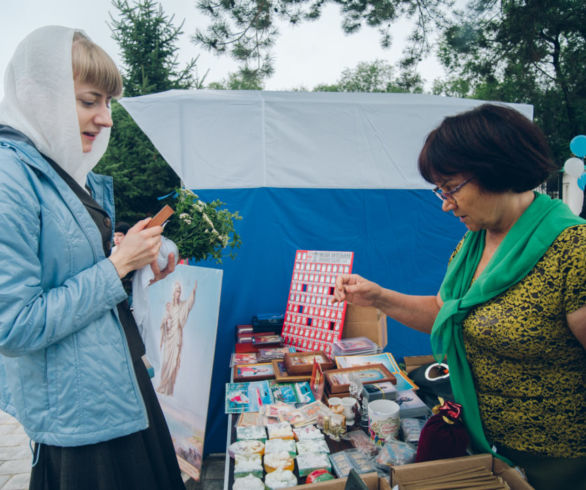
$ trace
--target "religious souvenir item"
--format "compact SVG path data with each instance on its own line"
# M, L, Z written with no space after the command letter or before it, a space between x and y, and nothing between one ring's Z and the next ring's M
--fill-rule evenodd
M339 441L346 432L346 425L345 416L342 414L337 414L330 411L329 413L319 413L317 421L318 425L327 436L336 441Z
M389 467L394 466L407 464L415 462L415 460L417 449L412 444L394 439L388 439L385 443L375 460L378 465L389 468Z
M294 383L278 383L270 383L270 385L275 402L282 402L290 404L294 404L298 402L298 398Z
M368 401L364 394L363 389L365 385L357 374L350 373L349 376L350 381L349 388L350 396L354 397L357 401L358 405L355 411L355 416L357 419L355 423L359 423L360 427L367 431L368 427L368 416L367 407ZM391 385L393 383L387 382Z
M401 431L402 435L402 439L407 442L417 445L419 441L422 430L426 422L426 419L420 418L402 418L400 422Z
M265 454L267 454L284 451L289 453L291 457L295 457L297 453L295 441L291 439L268 439L265 444Z
M379 450L379 447L375 445L374 441L362 430L352 430L346 434L345 439L350 441L353 446L362 453L368 456L373 456L377 454Z
M232 488L232 490L265 490L265 486L262 480L259 478L250 474L246 476L239 478L235 478Z
M236 436L238 441L245 440L256 440L264 442L267 438L266 430L264 426L256 426L240 427L236 426Z
M417 395L414 390L407 390L403 391L399 391L395 400L399 407L401 408L399 413L401 418L427 416L431 414L431 410Z
M265 451L265 446L263 442L252 439L248 440L243 440L234 442L228 446L228 454L233 458L238 454L248 455L253 454L258 454L263 455Z
M252 327L253 326L248 324L244 325L242 324L236 326L236 331L237 335L240 334L247 333L249 334L253 332Z
M285 365L284 360L278 360L276 359L272 361L276 381L280 383L287 383L307 381L311 380L311 375L290 375L287 371Z
M311 440L319 439L323 440L324 436L322 432L317 428L313 425L309 425L293 429L294 434L297 441Z
M272 393L268 382L266 381L259 381L239 383L226 383L225 408L225 413L258 412L262 405L273 403Z
M276 359L283 360L286 353L291 353L295 352L295 348L290 346L285 347L275 347L259 348L257 354L257 362L271 362Z
M318 413L324 408L328 408L319 401L316 401L311 403L290 411L282 414L282 419L297 427L314 424L317 420Z
M261 314L254 315L251 319L251 325L255 333L267 332L276 333L280 333L281 331L284 319L284 315L281 313L259 313Z
M285 451L279 452L273 452L265 455L264 460L264 467L266 472L270 473L277 470L287 470L294 471L294 461L289 452Z
M308 404L316 401L313 394L311 390L310 384L307 382L301 382L293 384L297 395L298 403Z
M314 360L314 361L310 383L310 387L313 394L315 400L322 400L324 394L325 388L325 378L322 367L318 362Z
M287 414L295 409L293 405L279 401L272 404L263 405L260 410L260 412L265 418L267 420L266 425L286 420L287 418L286 414Z
M261 456L257 454L249 455L245 455L235 454L234 474L235 478L243 477L250 474L257 477L261 478L263 475L263 469L261 460Z
M334 342L333 347L333 357L341 356L345 356L363 354L375 354L381 352L381 347L367 337L355 337L351 338L343 338Z
M342 397L342 405L346 419L347 426L353 426L355 423L355 417L358 410L358 404L357 400L353 397Z
M253 344L259 347L261 346L265 347L272 346L280 346L283 340L281 336L273 334L253 334L252 341Z
M236 424L236 426L249 426L264 425L264 420L263 422L264 416L259 412L242 412L238 417Z
M328 398L327 402L330 409L333 413L342 414L343 414L344 410L344 408L342 404L342 398L338 397L333 397L333 396Z
M396 438L398 434L400 425L399 409L399 405L392 400L374 400L368 404L369 430L369 434L376 444L381 445L391 438Z
M265 478L265 484L268 490L273 490L283 488L292 487L297 485L297 479L293 472L289 470L277 470L267 474Z
M296 442L297 454L318 453L329 453L330 451L328 445L324 439L309 439L307 440Z
M426 423L422 430L417 448L416 462L428 461L438 459L459 457L467 455L467 450L469 439L466 429L461 421L462 409L462 405L449 401L445 401L441 398L438 399L440 403L432 409L433 414Z
M306 476L313 471L320 469L326 469L327 471L331 471L331 464L327 453L307 453L305 454L301 454L296 457L299 475L302 477Z
M397 390L394 384L390 382L385 382L383 383L376 383L368 384L363 386L363 394L369 402L379 399L384 399L395 400L397 396Z
M255 381L274 378L274 371L272 363L259 363L257 364L239 364L234 366L233 371L233 378L235 382L240 382Z
M233 366L244 364L255 364L259 362L257 359L257 353L233 353L231 357L230 367L235 367Z
M239 336L237 341L235 344L235 352L240 354L241 353L256 353L257 348L252 344L252 334L244 334L241 336Z
M236 341L237 345L240 344L247 343L252 344L252 334L253 336L252 326L248 325L236 325ZM244 362L233 362L235 363L232 365L246 363ZM237 349L236 351L237 355L239 352ZM247 351L242 353L248 353ZM255 352L249 352L254 353ZM257 362L259 361L254 361Z
M383 364L372 364L370 365L330 370L324 372L330 391L333 394L344 392L349 392L350 382L349 374L352 373L359 377L360 381L364 384L380 382L392 382L397 380Z
M323 370L335 368L335 363L329 359L323 351L318 352L316 351L311 351L309 352L304 352L286 353L284 357L285 366L286 366L287 373L295 375L301 374L310 375L312 374L314 361L320 364Z
M338 478L346 477L353 468L358 473L362 474L376 471L376 468L372 462L367 456L356 449L348 449L330 455L333 470Z
M331 297L333 293L337 274L352 272L353 252L297 250L295 258L291 284L283 326L282 333L285 344L293 346L302 351L323 351L328 355L332 354L333 342L341 338L347 302L331 303Z
M268 435L269 439L294 439L294 435L291 426L288 422L280 422L276 423L267 425Z
M329 455L333 472L338 478L342 478L347 476L352 468L351 462L346 456L343 451L338 451L340 452L333 453Z
M262 441L256 440L240 440L231 444L228 448L228 452L231 457L234 458L236 454L245 455L257 454L262 455L265 451L265 445Z
M395 379L393 382L398 390L417 389L418 387L409 377L406 373L401 370L393 355L387 351L383 353L365 355L337 356L335 359L338 368L345 368L357 366L364 366L381 363L392 374Z

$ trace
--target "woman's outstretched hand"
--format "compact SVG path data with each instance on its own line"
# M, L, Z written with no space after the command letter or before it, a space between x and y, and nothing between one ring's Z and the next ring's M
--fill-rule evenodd
M335 303L344 301L361 306L375 306L381 295L383 289L379 285L356 274L341 274L336 279L332 302Z

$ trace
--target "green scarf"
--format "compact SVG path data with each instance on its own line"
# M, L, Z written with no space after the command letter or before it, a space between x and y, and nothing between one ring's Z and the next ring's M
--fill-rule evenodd
M472 449L477 452L492 453L511 464L506 458L494 453L484 434L473 377L466 356L462 333L461 324L472 308L493 298L505 291L524 278L533 268L561 232L566 228L586 222L572 213L563 202L551 199L545 195L536 193L535 199L507 234L484 270L470 287L471 282L483 252L485 243L485 231L469 232L464 237L461 248L449 264L440 292L443 304L434 323L431 335L431 343L435 358L439 362L447 355L452 389L456 401L463 406L463 420L470 436Z

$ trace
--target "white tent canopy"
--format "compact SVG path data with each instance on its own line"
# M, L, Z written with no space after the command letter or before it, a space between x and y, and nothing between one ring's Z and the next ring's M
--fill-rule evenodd
M483 101L427 95L403 94L278 92L250 91L176 91L124 99L120 101L182 180L186 187L200 189L247 188L255 187L408 189L430 188L417 171L416 160L426 136L444 117L469 110ZM522 113L532 119L532 105L512 104Z

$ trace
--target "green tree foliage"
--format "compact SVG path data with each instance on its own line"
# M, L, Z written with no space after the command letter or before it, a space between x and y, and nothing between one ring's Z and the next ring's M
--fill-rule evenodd
M234 59L240 62L245 69L255 71L260 79L264 79L273 73L271 50L278 35L277 25L281 22L295 24L318 19L327 4L334 4L339 6L342 17L342 29L347 33L355 33L364 25L378 29L381 35L381 46L388 47L391 43L391 28L393 23L399 19L410 19L415 21L415 28L410 38L411 42L405 62L413 66L429 48L430 32L442 18L442 10L451 5L452 0L198 0L198 8L212 20L206 30L198 29L193 38L194 42L218 54L228 54Z
M231 73L226 80L219 82L210 82L206 88L220 90L262 90L264 87L262 76L255 70L250 70L246 68L242 68L235 73Z
M132 4L125 0L114 0L113 5L117 10L117 17L110 15L112 35L120 47L123 63L122 72L125 96L135 96L175 89L182 89L202 86L203 80L198 79L195 69L197 59L192 59L180 70L177 58L177 44L183 24L176 28L172 18L165 15L161 6L152 0L139 0ZM114 177L116 213L117 220L132 222L155 213L162 206L157 198L173 192L180 184L179 179L121 105L114 102L112 108L113 127L109 147L95 171Z
M346 68L337 83L330 85L319 85L314 88L315 91L356 92L399 92L422 93L423 89L421 77L417 74L410 71L402 71L396 79L393 75L394 69L390 64L382 60L376 60L372 62L361 62L353 69Z
M175 89L193 88L203 82L194 77L197 59L190 59L182 70L177 59L177 43L181 35L184 21L178 26L174 26L174 16L168 17L158 3L153 0L137 0L132 6L128 0L113 0L112 4L118 11L119 18L115 18L110 13L112 37L118 44L122 53L123 68L122 72L124 84L125 96L135 96Z
M440 46L440 59L452 75L449 79L434 86L434 92L460 96L472 96L476 98L533 104L535 108L535 120L548 136L557 161L562 164L569 155L568 142L586 126L586 19L586 11L583 0L474 0L445 31Z

